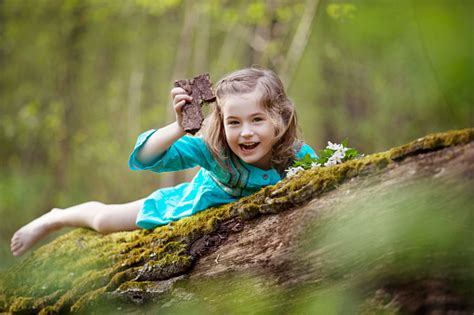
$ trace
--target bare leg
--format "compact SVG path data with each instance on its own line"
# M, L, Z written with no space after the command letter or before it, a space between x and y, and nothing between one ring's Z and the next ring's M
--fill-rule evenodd
M84 203L64 209L54 209L29 223L18 230L13 236L11 242L11 251L14 256L20 256L39 241L51 233L63 227L88 227L102 233L108 233L120 231L125 231L138 229L135 222L138 213L143 204L144 198L136 201L124 204L113 204L109 205L94 201Z

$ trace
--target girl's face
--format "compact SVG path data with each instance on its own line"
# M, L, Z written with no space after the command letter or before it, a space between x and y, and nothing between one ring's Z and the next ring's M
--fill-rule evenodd
M267 169L271 168L272 149L275 139L275 129L269 118L267 113L258 102L260 94L257 90L253 92L237 95L228 95L223 98L221 106L222 106L223 120L227 143L234 154L247 163L262 169Z

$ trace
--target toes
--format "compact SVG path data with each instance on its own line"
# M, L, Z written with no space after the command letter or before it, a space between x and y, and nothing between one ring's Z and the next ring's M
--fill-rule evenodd
M10 249L16 249L22 246L22 243L20 242L14 242L16 243L12 243L10 247L12 248Z
M12 242L17 239L18 239L18 230L17 232L15 232L14 236L13 234L11 241L12 239Z
M17 231L12 238L10 246L11 251L14 256L18 256L18 254L19 250L23 247L23 243Z
M11 251L15 256L16 251L17 252L23 247L21 243L18 243L11 245Z
M20 248L15 248L11 250L13 256L15 256L15 257L20 255Z
M15 233L12 238L11 241L11 245L12 245L16 244L21 243L21 239L17 233Z
M25 250L25 246L21 243L18 244L17 243L15 247L12 247L12 252L13 256L18 256L22 255Z
M21 232L19 231L17 231L13 236L11 240L11 243L18 242L21 238Z
M20 242L16 239L12 239L10 246L12 249L20 245L22 243Z

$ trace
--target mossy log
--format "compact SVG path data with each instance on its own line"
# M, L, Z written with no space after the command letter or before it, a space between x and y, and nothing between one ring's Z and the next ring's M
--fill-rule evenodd
M474 275L474 251L473 246L474 128L429 135L406 145L330 167L305 171L234 203L206 210L198 214L150 231L142 230L102 235L88 229L75 229L38 249L16 266L0 275L0 312L53 314L82 312L100 309L112 311L151 307L161 311L183 307L204 301L206 311L221 312L220 306L212 301L217 293L227 304L252 294L245 304L253 305L252 299L259 297L258 307L270 313L277 308L292 313L308 310L300 308L331 297L339 305L357 307L355 313L420 313L456 311L460 314L472 314L474 306L472 287Z

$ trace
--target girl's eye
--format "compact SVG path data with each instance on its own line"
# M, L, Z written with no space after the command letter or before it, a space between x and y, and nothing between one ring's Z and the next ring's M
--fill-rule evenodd
M255 117L254 120L255 122L259 122L265 120L261 117Z
M234 120L232 121L228 121L228 124L231 125L237 125L240 123L238 121Z

